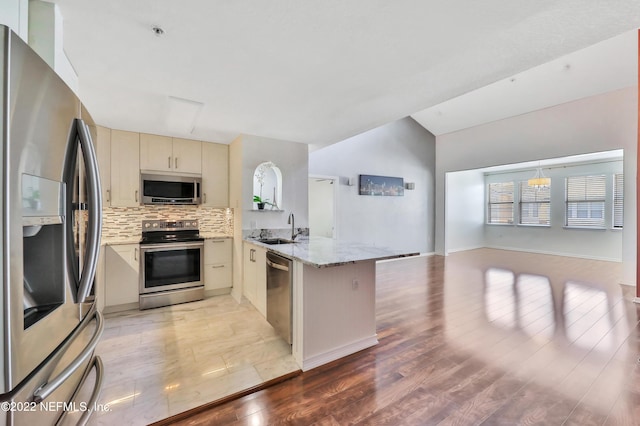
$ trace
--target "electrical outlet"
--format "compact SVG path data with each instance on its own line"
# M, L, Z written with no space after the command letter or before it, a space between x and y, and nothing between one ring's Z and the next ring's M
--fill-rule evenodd
M353 278L355 279L352 279L352 290L357 290L359 286L359 282L357 278Z

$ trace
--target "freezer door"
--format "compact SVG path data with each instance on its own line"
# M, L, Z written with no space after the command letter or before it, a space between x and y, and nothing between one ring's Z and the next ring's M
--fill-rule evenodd
M5 424L24 425L54 425L63 417L80 418L87 419L95 405L102 381L102 363L92 355L103 330L103 320L101 314L94 309L78 327L66 342L48 358L46 362L15 390L15 395L3 403L8 407L15 407L15 409L3 410ZM88 375L94 367L96 372L90 397L79 396Z

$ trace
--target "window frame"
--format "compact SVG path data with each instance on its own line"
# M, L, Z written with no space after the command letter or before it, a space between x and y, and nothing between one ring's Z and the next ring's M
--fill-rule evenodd
M579 175L569 176L565 177L565 227L575 229L606 229L606 220L607 176L604 172L600 174ZM579 179L584 179L584 199L571 199L570 181ZM591 219L595 219L591 216L594 211L598 211L603 212L601 216L596 223L590 224L587 222ZM582 218L577 217L581 205L587 205L586 211L589 217ZM589 179L598 178L601 182L598 183L598 187L593 186L589 186ZM575 204L576 217L571 217L570 212L570 206ZM577 220L582 219L582 223L570 223L572 218ZM593 194L590 192L598 192L602 190L601 198L597 198L600 194ZM598 209L592 209L595 203L602 206Z
M612 229L624 229L624 173L613 173L612 208ZM617 212L619 209L619 214L620 218L618 223L617 219L618 215ZM620 187L618 191L618 184Z
M551 227L551 185L545 189L548 195L546 200L523 201L523 196L525 192L522 187L528 187L528 180L519 181L518 191L519 203L519 209L518 226L547 227ZM523 205L534 205L538 207L538 212L541 211L540 207L547 204L548 220L546 223L523 223ZM539 193L540 189L534 189L537 199L537 194ZM537 215L538 219L541 216Z
M515 205L515 186L516 186L514 181L505 181L503 182L496 182L488 183L486 187L487 194L486 198L487 202L486 206L486 215L485 224L490 225L512 226L515 225L515 213L514 209ZM493 209L491 207L495 205L511 205L511 216L510 221L504 222L496 222L492 221L492 215ZM507 184L511 184L511 201L492 201L492 185L505 185Z

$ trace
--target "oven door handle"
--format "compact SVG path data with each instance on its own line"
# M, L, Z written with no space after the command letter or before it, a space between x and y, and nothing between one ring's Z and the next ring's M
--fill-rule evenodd
M204 242L201 241L197 242L180 242L172 243L150 244L140 244L141 253L148 251L169 251L176 250L184 248L204 248Z

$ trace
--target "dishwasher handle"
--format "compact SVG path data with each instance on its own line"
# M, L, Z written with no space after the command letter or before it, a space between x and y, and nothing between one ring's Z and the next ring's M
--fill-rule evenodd
M267 264L268 266L279 270L286 271L287 271L288 273L289 269L287 266L278 264L271 261L272 260L267 260Z

